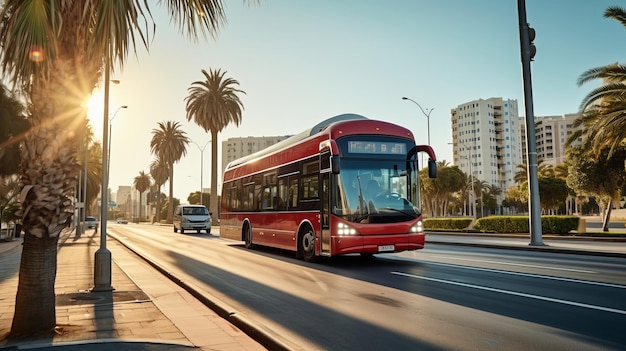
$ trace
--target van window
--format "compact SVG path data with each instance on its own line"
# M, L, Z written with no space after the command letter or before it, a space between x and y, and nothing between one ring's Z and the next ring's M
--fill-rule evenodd
M184 207L183 210L183 215L203 215L207 214L207 211L205 207Z

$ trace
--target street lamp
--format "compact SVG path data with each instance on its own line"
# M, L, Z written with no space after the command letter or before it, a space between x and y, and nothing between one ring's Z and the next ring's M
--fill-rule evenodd
M107 169L110 174L110 167L111 151L111 147L112 127L112 123L113 121L120 109L125 109L129 107L126 105L122 105L117 108L117 109L111 118L109 122L109 131L108 148L108 152Z
M208 140L206 144L202 147L198 144L195 141L191 140L198 148L200 150L201 154L201 161L200 188L200 204L203 205L203 153L206 147L211 141L212 140Z
M111 252L107 249L106 244L107 211L108 209L108 187L109 139L109 99L111 48L108 42L105 60L104 83L103 124L102 171L101 197L100 244L99 249L95 252L94 263L94 286L92 291L96 292L109 291L114 290L111 285L112 277L112 263ZM114 83L120 83L116 79Z
M427 131L428 141L428 145L430 145L430 126L429 119L430 115L434 108L427 109L429 108L423 109L418 103L412 99L407 97L402 97L402 100L407 100L412 102L418 106L422 113L426 116L427 120Z

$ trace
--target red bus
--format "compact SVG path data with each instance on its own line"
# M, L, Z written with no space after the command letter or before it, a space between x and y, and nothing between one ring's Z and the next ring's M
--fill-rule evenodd
M424 235L421 211L418 153L425 152L429 155L428 172L430 177L436 177L436 156L431 146L415 144L412 132L401 126L352 114L344 114L326 120L304 132L293 136L265 149L229 163L224 171L221 203L220 236L244 242L247 249L257 245L291 250L306 261L315 261L318 257L357 253L367 256L380 253L420 249L424 247Z

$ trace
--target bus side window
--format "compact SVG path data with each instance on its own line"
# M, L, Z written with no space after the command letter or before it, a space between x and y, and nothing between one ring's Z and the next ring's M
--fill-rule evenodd
M295 177L289 179L288 199L289 207L290 208L297 208L298 202L298 179L299 178Z
M262 192L261 207L262 210L272 208L272 202L271 191L270 187L265 187Z
M305 199L317 198L319 193L318 184L318 179L317 174L313 175L309 175L302 178L302 197Z
M286 178L280 178L278 184L278 190L277 203L276 208L279 210L284 210L288 208L289 202L287 180Z
M254 187L254 193L255 203L252 207L256 210L261 210L262 208L262 193L263 189L261 185L261 184L256 183Z
M242 205L241 208L243 210L252 210L253 208L254 190L254 184L245 184L241 195L242 195L240 200Z

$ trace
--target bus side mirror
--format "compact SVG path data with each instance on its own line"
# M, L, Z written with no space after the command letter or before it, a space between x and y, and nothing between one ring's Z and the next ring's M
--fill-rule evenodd
M339 157L331 156L330 155L331 171L334 174L339 174L340 172L340 161Z
M428 174L430 178L436 178L437 176L437 166L436 161L433 160L429 158L428 163Z

